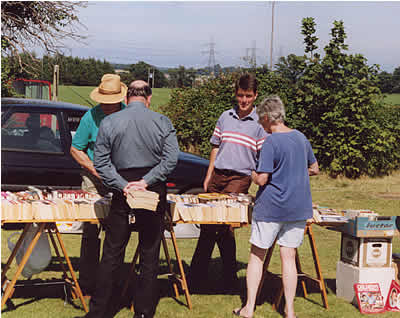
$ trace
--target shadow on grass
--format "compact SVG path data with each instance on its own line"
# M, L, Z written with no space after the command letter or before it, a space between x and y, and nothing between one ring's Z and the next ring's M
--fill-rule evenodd
M71 293L69 287L60 279L33 279L18 281L12 298L17 298L28 299L14 307L12 301L7 303L6 310L9 311L17 307L26 305L43 298L52 298L71 299ZM129 273L131 269L131 263L124 263L120 271L118 282L114 288L110 317L116 314L122 309L126 307L130 308L134 301L135 289L138 277L137 273L140 269L140 264L135 264L135 272L129 278ZM205 287L201 290L190 290L190 294L217 295L229 294L232 295L239 295L244 305L246 298L246 277L239 277L239 285L237 290L227 292L224 288L222 277L222 262L220 258L213 258L210 262L208 278L204 282ZM159 280L159 296L154 300L157 302L162 298L169 297L174 298L177 303L183 306L187 306L184 292L178 283L179 299L176 298L173 288L173 280L172 276L164 275L169 273L169 269L167 261L163 258L160 259ZM280 275L268 275L265 281L259 297L257 301L257 307L265 303L274 304L276 297L281 287L281 280ZM307 291L309 294L316 293L320 293L318 284L310 280L306 280ZM46 271L62 271L61 267L56 257L53 257L52 261ZM327 286L327 292L336 292L336 283L335 279L324 279ZM79 257L71 257L72 265L75 271L79 272ZM189 267L191 265L183 261L182 265L187 279L190 272ZM179 267L176 260L172 258L172 264L174 273L179 273ZM296 295L298 297L304 297L300 282L299 282ZM122 290L127 279L129 279L129 285L125 295L121 295ZM278 308L278 312L283 313L284 303L284 296ZM238 262L238 269L242 269L247 267L246 263ZM73 303L69 301L74 307L79 308L80 302ZM309 299L309 301L322 306L322 299L319 303Z
M278 312L282 315L284 315L284 308L285 302L283 293L281 300L278 304L277 302L277 296L281 291L282 286L281 275L273 274L270 273L266 278L256 303L256 306L259 306L266 302L271 305L275 304ZM296 297L305 297L302 286L301 280L304 280L306 286L306 290L308 295L313 294L322 294L318 283L306 277L302 278L299 277L296 292ZM327 295L331 292L336 293L336 279L324 279ZM322 295L320 301L315 301L307 296L306 300L318 306L324 307L322 299ZM242 300L243 306L246 299Z
M58 298L63 299L69 303L76 308L82 308L78 306L71 301L71 295L70 286L62 279L26 279L17 281L15 285L15 290L12 295L12 299L8 299L4 312L11 311L18 308L22 306L28 305L42 299L47 298ZM27 300L16 305L13 303L13 299L25 299Z

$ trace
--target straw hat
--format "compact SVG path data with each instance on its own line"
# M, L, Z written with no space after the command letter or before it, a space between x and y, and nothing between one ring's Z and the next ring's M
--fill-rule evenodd
M116 74L105 74L102 78L99 87L95 88L90 94L90 98L99 103L107 104L111 104L121 102L125 98L127 91L127 86L120 81L120 76Z

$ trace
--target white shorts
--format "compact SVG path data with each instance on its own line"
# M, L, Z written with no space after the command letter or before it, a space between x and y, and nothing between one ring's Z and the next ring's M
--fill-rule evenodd
M250 243L258 247L263 249L267 249L271 247L276 239L279 246L294 248L298 248L302 244L304 236L304 232L306 224L306 221L280 222L269 222L257 221L253 219L251 226L251 232Z

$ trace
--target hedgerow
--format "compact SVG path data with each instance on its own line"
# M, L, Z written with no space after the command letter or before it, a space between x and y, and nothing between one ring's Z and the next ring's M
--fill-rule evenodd
M359 54L346 54L345 34L343 22L335 20L331 33L331 40L324 49L325 54L322 58L317 54L312 54L316 49L315 24L313 18L305 18L303 22L302 33L305 37L306 51L311 55L298 57L292 55L281 59L274 73L264 68L255 70L259 85L257 103L266 95L275 94L280 95L286 106L288 125L303 132L310 141L321 168L334 177L341 175L352 178L356 178L362 175L375 176L385 175L400 167L400 108L385 106L377 82L378 65L368 66L366 58ZM173 90L169 104L164 108L164 113L170 117L177 131L178 139L182 150L196 152L208 158L211 147L209 141L217 120L221 113L235 105L234 83L240 74L234 73L211 79L199 87Z

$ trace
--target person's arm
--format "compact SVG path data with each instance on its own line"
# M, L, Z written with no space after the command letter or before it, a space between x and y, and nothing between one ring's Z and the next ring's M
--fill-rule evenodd
M316 161L308 167L308 170L309 176L318 175L319 173L319 166L317 161Z
M167 117L163 117L162 122L164 126L164 131L165 133L163 139L161 158L160 162L155 166L146 174L142 178L147 185L151 185L158 182L162 182L166 180L169 174L174 170L176 166L178 161L179 151L179 145L177 140L176 135L175 129L170 121Z
M219 150L219 146L213 145L213 147L210 153L209 164L209 165L206 176L203 183L203 187L205 192L207 192L208 186L211 179L212 174L214 170L214 165L217 154Z
M94 161L93 163L95 168L105 185L111 188L116 189L122 191L127 186L128 182L118 173L116 168L113 164L111 160L111 145L109 135L109 129L106 125L105 119L103 120L100 125L94 149Z
M254 183L259 186L263 186L268 182L269 174L270 173L259 173L255 171L252 171L251 178L253 183Z
M94 167L93 163L85 152L76 148L72 146L71 145L70 152L71 155L80 166L88 171L95 176L100 179L99 175Z

